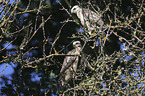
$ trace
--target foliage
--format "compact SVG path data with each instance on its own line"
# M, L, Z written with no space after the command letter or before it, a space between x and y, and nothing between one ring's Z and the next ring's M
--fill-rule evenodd
M7 63L9 66L14 64L16 67L14 68L15 72L11 75L12 79L8 79L8 77L4 76L0 76L2 80L1 84L6 84L1 89L1 95L39 95L37 96L44 95L49 96L53 94L59 95L61 94L65 96L72 95L98 95L96 96L105 95L134 95L145 94L144 84L145 82L145 69L144 65L145 57L145 1L143 0L12 0L14 1L6 0L2 0L0 3L0 49L0 64ZM81 53L80 60L81 61L85 60L88 63L80 62L74 78L63 88L59 86L61 74L59 72L63 63L63 59L67 56L67 52L73 49L72 44L73 40L80 40L82 44L83 48ZM88 8L94 12L98 12L102 15L102 19L104 22L103 29L98 29L96 25L95 34L91 36L86 33L89 31L84 28L79 22L70 12L71 6L78 5L84 8ZM36 74L40 79L38 80L33 80L33 75ZM5 43L8 46L4 46ZM6 69L5 68L1 73Z

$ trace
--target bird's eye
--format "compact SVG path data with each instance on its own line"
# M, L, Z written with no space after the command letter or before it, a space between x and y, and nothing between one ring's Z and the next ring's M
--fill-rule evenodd
M76 43L77 46L79 43Z
M72 9L75 10L76 10L76 8Z

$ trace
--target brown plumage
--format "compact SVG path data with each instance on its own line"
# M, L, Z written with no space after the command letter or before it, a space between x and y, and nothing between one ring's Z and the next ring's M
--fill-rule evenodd
M75 73L77 70L78 63L79 59L79 57L81 50L81 46L80 41L74 41L73 43L74 49L68 52L67 55L78 55L76 56L66 56L63 62L62 68L61 68L60 72L62 75L62 86L66 83L72 78L73 78Z
M81 8L77 5L76 4L73 8L72 6L71 13L75 13L80 20L81 24L89 30L94 30L95 27L102 27L104 23L102 20L101 15L97 12L96 14L95 12L85 8ZM89 34L91 34L90 32Z

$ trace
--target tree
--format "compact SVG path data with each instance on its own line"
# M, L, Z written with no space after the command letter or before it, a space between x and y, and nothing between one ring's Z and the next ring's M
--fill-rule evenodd
M53 94L66 96L69 95L108 95L141 95L145 94L144 83L144 79L145 69L144 67L145 55L145 0L114 0L113 1L109 0L55 0L18 0L12 1L2 0L0 2L1 6L0 17L0 64L7 63L9 67L11 65L15 65L14 72L11 76L11 79L5 76L0 76L3 81L0 83L5 85L1 87L1 95L39 95L37 96L44 95L49 96ZM60 72L64 59L69 51L73 49L72 42L75 40L79 40L82 45L82 49L80 54L79 59L77 70L75 76L71 79L66 88L61 88L59 85L59 79L61 76ZM102 28L98 28L96 23L93 28L93 35L84 34L89 31L84 25L83 27L79 19L74 17L78 17L70 12L71 8L75 5L78 5L82 8L88 9L94 12L101 14L102 21L104 22ZM39 80L33 80L33 75L39 76ZM9 48L7 47L12 46Z

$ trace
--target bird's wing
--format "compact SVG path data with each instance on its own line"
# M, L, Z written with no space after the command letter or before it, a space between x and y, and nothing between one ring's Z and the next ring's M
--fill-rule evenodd
M99 25L103 25L104 22L102 21L101 14L95 12L85 8L83 8L83 13L85 14L83 14L86 21L89 21L91 23L96 23L96 21Z
M88 9L84 8L83 7L83 12L84 18L90 20L92 23L95 19L96 22L96 16L98 16L96 13Z
M66 70L67 68L68 70L68 66L69 67L74 63L76 56L66 56L63 62L62 68L61 68L60 72L62 72ZM69 51L67 55L77 55L75 53L75 49L74 49L70 51Z

